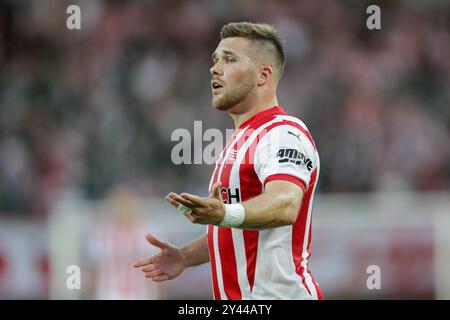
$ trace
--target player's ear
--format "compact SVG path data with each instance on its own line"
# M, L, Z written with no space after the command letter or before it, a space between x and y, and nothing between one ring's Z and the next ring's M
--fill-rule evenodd
M271 65L261 65L259 69L259 75L257 83L258 86L261 86L267 83L270 79L273 73L273 69Z

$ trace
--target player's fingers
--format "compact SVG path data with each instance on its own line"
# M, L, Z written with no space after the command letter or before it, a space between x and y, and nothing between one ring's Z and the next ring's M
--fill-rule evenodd
M157 266L155 264L151 264L147 266L146 266L140 270L144 271L142 272L150 272L157 269Z
M174 208L178 208L179 204L178 202L173 199L173 198L168 195L165 197L166 201L168 201Z
M198 196L187 193L182 193L181 196L184 200L187 200L191 202L196 206L200 206L203 207L207 206L207 204L205 200Z
M169 279L170 278L166 275L160 275L162 276L157 276L152 278L153 281L158 282L165 281Z
M159 276L160 276L164 273L162 271L158 269L159 270L154 270L150 272L146 272L145 275L146 278L151 278Z
M168 247L168 244L159 240L150 234L147 234L146 237L147 241L151 244L161 249L164 249Z
M150 258L144 258L137 261L134 265L135 269L136 268L140 267L145 266L153 262L153 257L148 257Z
M179 195L172 193L168 196L173 200L174 200L179 203L180 203L185 206L192 209L193 207L194 209L197 205L189 200L184 198Z
M178 210L191 222L193 223L194 221L193 215L195 214L195 211L192 209L198 206L174 193L171 193L166 196L167 200Z
M194 205L186 200L181 198L182 197L176 198L175 196L171 195L167 195L166 198L166 199L174 208L179 209L180 205L182 205L186 207L186 208L190 208L194 207Z

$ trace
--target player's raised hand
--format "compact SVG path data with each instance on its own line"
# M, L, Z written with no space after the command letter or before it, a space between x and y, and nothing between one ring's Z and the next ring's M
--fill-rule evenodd
M151 257L141 259L135 263L134 268L140 268L145 273L145 277L157 282L173 279L183 272L186 267L184 256L182 254L180 249L165 242L161 241L149 234L146 237L147 241L152 245L157 247L161 250L159 253Z
M225 208L220 190L221 184L220 182L216 182L212 187L211 194L209 198L204 198L187 193L182 193L181 195L171 192L166 196L166 200L173 206L182 212L191 222L199 224L219 224L223 219L225 215Z

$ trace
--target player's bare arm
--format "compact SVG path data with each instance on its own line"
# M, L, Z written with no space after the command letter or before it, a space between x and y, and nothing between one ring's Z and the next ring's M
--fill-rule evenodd
M303 190L297 185L289 181L277 180L275 181L271 181L266 184L264 193L243 203L246 215L242 228L249 229L264 229L284 226L294 224L297 218L303 196Z
M147 241L152 245L157 247L161 250L159 253L151 257L141 259L135 263L134 267L139 268L145 273L145 277L157 282L173 279L182 273L185 268L205 263L209 261L209 258L206 235L199 238L187 244L181 248L172 245L166 242L161 241L150 234L146 236Z
M194 266L209 262L210 259L208 250L207 235L204 235L199 238L185 245L181 248L181 252L184 258L185 262L185 266L188 267Z
M288 181L271 181L266 184L265 192L258 196L242 203L245 210L245 218L243 223L238 227L244 229L263 229L283 226L293 224L296 220L303 195L303 190L297 185ZM212 195L206 199L198 196L186 193L178 194L172 192L166 196L166 200L173 206L178 209L181 207L187 209L182 212L192 223L203 224L210 224L219 225L224 218L226 209L220 191L220 183L215 183L212 188Z

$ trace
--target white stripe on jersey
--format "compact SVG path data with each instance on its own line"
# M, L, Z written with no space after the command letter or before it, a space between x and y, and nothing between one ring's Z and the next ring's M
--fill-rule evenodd
M216 269L218 288L219 286L220 297L215 297L215 299L227 300L227 296L225 293L222 275L221 262L219 250L218 237L218 228L215 226L213 226L213 236L214 250Z

